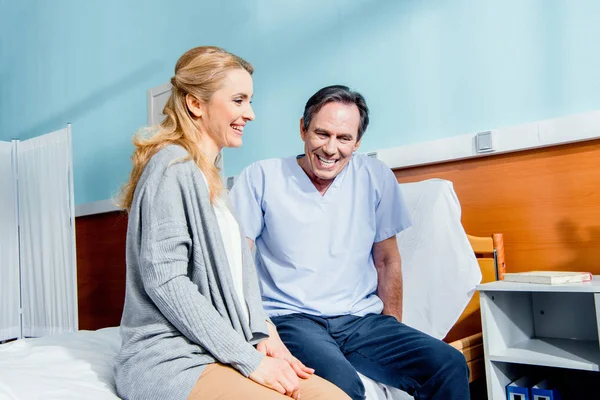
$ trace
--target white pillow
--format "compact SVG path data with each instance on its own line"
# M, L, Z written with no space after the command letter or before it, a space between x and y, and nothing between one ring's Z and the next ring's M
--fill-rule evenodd
M439 179L431 179L415 183L399 184L413 223L410 228L396 235L402 260L403 282L403 322L436 338L443 339L461 315L481 280L481 272L473 251L461 222L461 208L451 182Z

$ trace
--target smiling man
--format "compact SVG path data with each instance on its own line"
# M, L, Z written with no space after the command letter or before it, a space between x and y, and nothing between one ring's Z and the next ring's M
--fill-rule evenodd
M258 161L244 170L232 189L231 196L243 230L251 244L256 244L257 267L261 282L264 307L276 326L282 340L293 354L322 377L336 384L354 399L364 399L365 391L357 371L375 380L401 389L420 399L469 399L468 370L464 356L452 347L402 323L402 284L401 261L395 235L411 225L394 173L380 161L356 153L369 123L369 111L363 96L344 86L329 86L320 90L309 99L300 122L300 131L305 153L295 157Z

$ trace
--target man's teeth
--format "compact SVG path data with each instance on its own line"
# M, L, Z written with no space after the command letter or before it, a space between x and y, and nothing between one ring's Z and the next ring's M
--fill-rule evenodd
M323 158L319 156L317 156L320 161L324 164L328 166L330 166L334 164L335 162L335 160L328 160Z
M232 128L240 132L243 132L244 127L242 126L240 126L232 125Z

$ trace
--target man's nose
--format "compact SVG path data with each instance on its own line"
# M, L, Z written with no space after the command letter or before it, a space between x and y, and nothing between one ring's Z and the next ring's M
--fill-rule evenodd
M324 152L329 155L333 155L335 154L337 150L337 146L334 138L330 138L324 147Z

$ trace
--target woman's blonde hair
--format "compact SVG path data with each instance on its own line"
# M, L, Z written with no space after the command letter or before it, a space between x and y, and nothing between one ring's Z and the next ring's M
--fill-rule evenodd
M212 46L201 46L189 50L180 57L175 67L175 75L171 80L172 87L170 96L163 110L166 117L159 125L156 133L148 138L141 133L136 134L132 142L136 148L132 157L133 165L129 181L122 188L120 206L126 210L130 210L138 181L146 165L152 156L167 145L176 144L185 148L189 155L188 159L193 160L206 176L210 192L210 201L214 201L220 194L223 189L219 172L215 164L206 158L199 145L199 138L202 133L198 130L195 119L188 109L185 95L189 94L204 102L208 103L213 95L219 88L221 81L230 70L243 69L252 75L253 67L243 59L220 48Z

